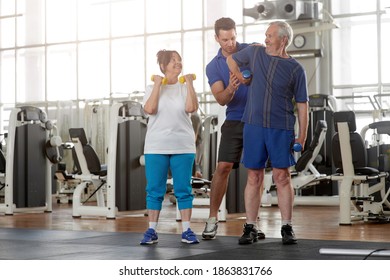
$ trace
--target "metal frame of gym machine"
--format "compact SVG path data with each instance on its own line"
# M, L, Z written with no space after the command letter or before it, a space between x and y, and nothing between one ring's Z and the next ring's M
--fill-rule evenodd
M110 219L115 219L116 215L116 205L115 201L116 181L115 183L116 165L117 137L118 129L118 112L123 103L116 103L110 108L109 129L109 135L107 165L107 173L106 178L101 178L101 176L91 174L71 175L75 179L80 179L81 183L75 188L73 195L73 208L72 217L80 217L84 215L103 216ZM102 187L96 192L97 198L97 205L83 205L81 199L83 190L87 187L87 184L92 183L95 185L103 179L106 180L106 194L104 195ZM76 153L82 155L82 150L79 143L75 143ZM78 156L79 162L81 158L80 164L86 166L85 158Z

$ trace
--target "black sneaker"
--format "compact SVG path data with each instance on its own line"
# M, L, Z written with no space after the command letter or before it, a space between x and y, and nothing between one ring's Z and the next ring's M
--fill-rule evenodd
M297 240L295 236L294 232L291 225L283 225L281 229L282 241L283 244L286 245L293 244L297 244Z
M259 228L257 231L257 236L258 240L263 239L265 239L265 235Z
M258 241L258 232L256 228L255 228L253 224L244 224L243 234L239 239L239 244L251 244Z

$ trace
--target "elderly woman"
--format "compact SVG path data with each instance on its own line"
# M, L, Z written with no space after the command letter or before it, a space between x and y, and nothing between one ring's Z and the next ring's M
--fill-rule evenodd
M194 74L185 75L183 80L179 83L179 76L182 71L182 59L178 52L173 50L162 50L157 53L157 62L164 77L157 75L152 76L154 84L147 87L144 98L144 109L149 117L144 150L147 185L146 189L147 195L146 200L148 212L149 226L140 244L145 246L159 242L156 229L166 190L166 184L169 168L174 182L174 192L181 216L183 231L181 237L181 242L192 244L200 242L190 228L190 222L193 204L193 198L191 182L192 170L196 151L195 142L195 136L191 121L190 114L198 110L198 100L193 85Z

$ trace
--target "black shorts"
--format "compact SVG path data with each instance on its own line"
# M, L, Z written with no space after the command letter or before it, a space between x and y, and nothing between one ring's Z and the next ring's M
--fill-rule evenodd
M218 162L229 162L234 163L233 168L238 168L241 158L243 147L243 131L244 123L240 121L232 121L226 120L221 127L221 134L219 150L218 157Z

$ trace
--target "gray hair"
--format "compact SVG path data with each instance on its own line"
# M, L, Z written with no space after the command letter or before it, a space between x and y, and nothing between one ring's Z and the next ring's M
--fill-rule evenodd
M286 37L288 41L286 48L291 44L293 36L293 31L291 27L287 22L281 21L276 21L272 22L268 25L277 25L279 28L279 37L281 38Z

